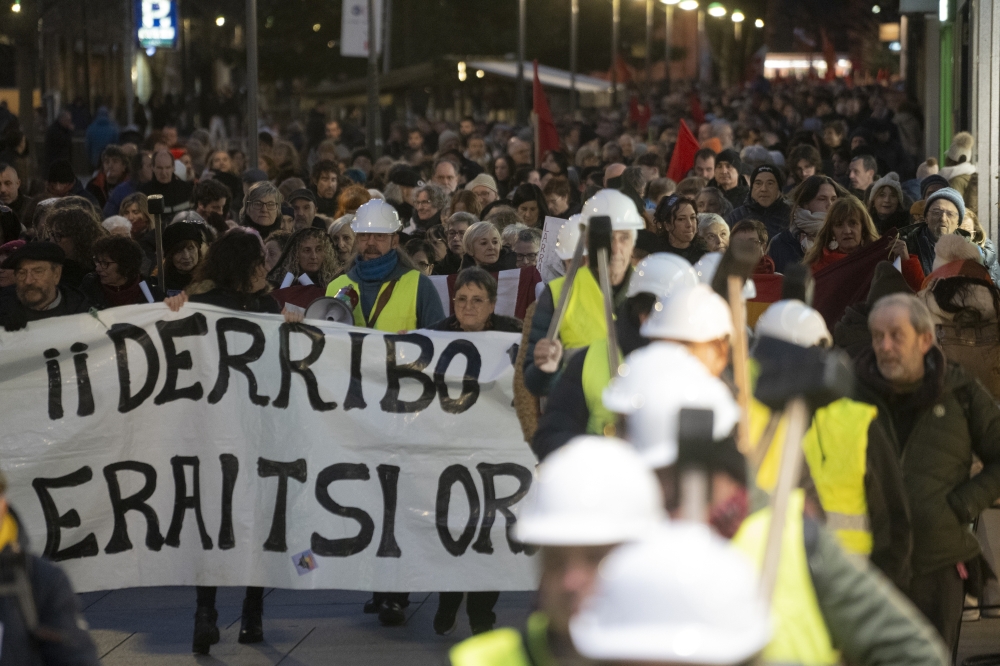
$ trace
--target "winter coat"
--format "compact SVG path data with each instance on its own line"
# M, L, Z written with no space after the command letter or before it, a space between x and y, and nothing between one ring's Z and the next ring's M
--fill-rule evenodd
M199 292L192 294L189 298L190 302L212 305L232 310L260 313L280 314L281 310L277 302L268 294L263 292L253 293L238 292L216 286L212 281L206 281L193 286L192 291Z
M77 288L61 285L57 287L61 294L62 299L54 309L38 311L25 307L16 296L15 286L0 289L0 323L6 331L15 331L26 327L29 322L42 320L54 317L88 312L93 306L90 300Z
M921 261L911 249L909 258L901 263L902 274L911 290L915 292L920 289L924 278L931 271L922 269ZM832 250L824 248L821 257L810 266L813 274L834 263L847 257L847 254L838 250Z
M164 222L167 223L177 213L192 209L193 184L182 180L174 174L169 182L165 184L154 178L150 181L139 186L138 190L149 196L155 194L162 195L164 200Z
M726 221L730 228L743 219L755 219L763 223L767 230L769 238L773 238L789 227L791 215L791 208L781 197L766 208L748 196L745 202L726 216Z
M889 230L893 228L899 229L908 226L913 222L909 212L910 203L904 202L897 211L883 218L878 213L871 209L869 211L873 221L879 234L883 235Z
M714 178L709 181L707 186L718 188L726 199L730 202L734 209L740 207L745 203L750 191L748 187L744 184L741 176L736 186L728 190L723 190Z
M676 248L670 244L668 236L665 235L660 238L660 244L659 251L677 255L685 259L692 265L708 252L707 245L703 238L696 235L687 248L681 249Z
M102 107L98 111L94 120L87 129L85 135L86 150L91 167L99 167L101 155L106 147L110 144L117 143L119 136L119 130L117 124L109 117L108 110Z
M103 207L103 213L105 218L119 214L122 201L130 195L138 191L138 183L134 180L129 178L113 188L110 193L106 202Z
M523 328L523 322L517 318L508 316L496 315L495 313L490 315L483 331L492 331L521 333ZM451 315L432 326L427 330L459 332L465 332L455 315Z
M873 350L867 351L855 361L857 399L876 406L883 431L899 456L912 519L914 545L912 561L914 578L976 558L980 553L979 543L967 526L1000 496L1000 408L987 390L958 365L947 361L936 346L925 355L925 378L913 393L897 394L878 371ZM973 478L969 478L974 454L984 463L983 471Z
M18 542L21 551L27 554L25 567L37 613L39 626L57 632L60 640L39 640L29 634L23 618L23 613L15 597L11 596L0 597L0 624L3 628L2 647L0 654L0 666L98 666L99 662L95 646L87 630L79 601L66 574L55 564L47 559L30 554L26 531L12 509L10 515L18 524Z
M772 238L768 247L767 254L773 261L775 266L775 270L779 273L784 273L786 266L797 263L801 263L805 253L795 233L790 230L786 229Z
M928 229L926 223L921 222L899 229L899 238L905 242L910 256L918 258L925 275L929 275L933 270L933 264L936 254L934 249L937 240Z
M984 259L984 263L995 285L1000 286L1000 262L998 259L996 248L992 241L988 237L980 247Z

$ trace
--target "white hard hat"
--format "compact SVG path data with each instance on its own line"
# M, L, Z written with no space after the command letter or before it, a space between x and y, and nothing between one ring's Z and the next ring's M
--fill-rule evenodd
M832 338L821 314L801 301L793 299L776 301L761 315L756 325L756 335L776 338L803 347L817 346L824 341L828 344L832 344Z
M560 260L570 260L573 256L581 234L579 226L581 222L581 215L577 214L572 216L561 225L557 234L555 250L556 254ZM584 256L588 255L585 247L584 249Z
M758 576L748 558L701 523L664 523L643 540L621 546L610 553L601 566L593 594L586 600L580 613L570 621L571 640L581 655L594 660L694 664L710 666L729 666L747 661L765 648L771 637L769 610L759 594Z
M662 252L648 255L636 266L630 279L627 296L632 297L642 292L650 293L661 299L665 298L676 290L695 286L698 282L697 275L688 261L676 254Z
M602 189L584 203L581 212L582 221L588 225L591 217L600 216L610 216L612 230L640 230L645 228L645 223L633 200L618 190L608 189Z
M711 286L713 280L723 256L722 252L710 252L702 256L693 266L693 268L698 278L699 282ZM755 284L752 279L747 279L742 290L742 295L745 300L756 298L757 294Z
M604 392L603 401L607 408L626 415L628 440L650 468L657 469L673 464L678 456L678 433L680 410L685 408L710 410L714 411L712 439L719 440L729 435L739 420L739 408L726 384L709 373L702 363L681 346L671 343L655 342L632 353L619 368L619 373Z
M381 199L372 199L359 207L351 224L351 229L356 233L391 234L395 233L402 227L397 211L392 205Z
M525 543L554 546L571 545L608 545L636 539L666 519L659 483L648 467L628 444L618 439L593 436L581 436L575 438L549 456L538 468L537 476L521 508L515 528L516 539Z
M658 301L640 330L642 336L652 339L668 339L689 342L705 342L731 336L733 332L731 313L728 304L710 287L704 284L698 284L688 289L678 290L662 301Z

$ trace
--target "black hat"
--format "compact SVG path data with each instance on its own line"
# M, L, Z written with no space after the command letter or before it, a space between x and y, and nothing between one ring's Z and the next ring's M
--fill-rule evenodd
M783 175L779 167L769 164L763 164L756 167L752 172L750 178L750 183L751 189L757 176L762 173L769 173L773 175L780 187L784 179Z
M17 269L22 261L26 260L47 261L62 265L66 259L65 254L61 247L55 243L49 242L32 242L25 245L16 251L7 258L0 267L4 269Z
M922 199L927 199L927 189L932 185L937 184L943 187L950 187L950 184L948 180L939 174L930 174L920 181L920 190Z
M298 199L306 199L315 204L316 202L316 197L312 191L306 188L302 188L292 191L287 200L290 203Z
M727 149L717 154L715 158L715 163L725 162L729 164L738 171L742 173L742 162L738 153L732 149Z
M389 174L389 182L397 185L401 187L417 187L420 183L419 173L416 170L403 166L392 168Z
M244 171L241 178L243 183L249 185L259 182L268 180L267 174L263 171L259 169L249 169Z
M49 167L46 180L52 183L73 183L77 180L69 161L65 159L60 159L53 162Z
M176 222L165 227L162 234L164 252L169 253L179 244L186 241L192 241L199 245L205 242L205 236L200 225L192 222Z

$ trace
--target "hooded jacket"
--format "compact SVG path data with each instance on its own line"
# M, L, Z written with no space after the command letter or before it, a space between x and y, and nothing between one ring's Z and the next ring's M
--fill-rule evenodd
M976 558L980 553L979 545L968 525L1000 496L1000 408L987 390L958 365L947 361L935 345L925 356L925 375L920 385L911 393L897 393L878 371L874 351L866 350L855 363L858 398L879 408L877 419L899 458L911 514L914 544L912 560L914 577ZM970 479L974 454L985 464L981 473Z
M745 202L726 216L726 221L730 228L743 219L755 219L763 223L767 230L769 238L774 238L789 227L791 212L790 206L780 197L767 207L762 206L748 194Z

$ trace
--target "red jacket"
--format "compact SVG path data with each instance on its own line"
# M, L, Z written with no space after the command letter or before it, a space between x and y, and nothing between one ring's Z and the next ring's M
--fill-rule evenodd
M920 291L924 278L924 274L918 257L910 254L909 258L901 262L901 271L904 278L910 288L915 292ZM811 269L814 275L820 270L848 256L847 254L839 250L832 250L824 248L821 257L811 265Z

